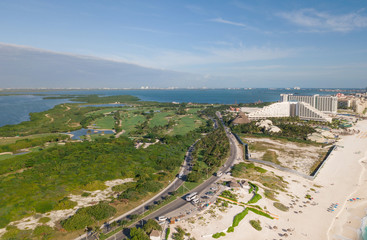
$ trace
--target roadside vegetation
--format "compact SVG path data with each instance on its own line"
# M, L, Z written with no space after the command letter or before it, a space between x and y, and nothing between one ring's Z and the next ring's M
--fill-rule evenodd
M192 165L193 163L192 171L188 175L187 180L191 182L197 182L204 177L212 174L224 163L228 156L229 152L229 143L226 135L223 129L219 128L209 133L205 136L199 141L196 145L195 149L192 154L193 158Z
M88 190L104 187L96 183L119 178L134 178L137 182L136 186L128 188L119 195L130 201L134 201L152 191L158 191L162 186L162 182L169 180L182 162L185 153L196 137L195 133L184 136L167 137L161 141L166 144L158 144L145 149L136 149L130 139L122 137L115 139L101 139L91 142L74 143L50 148L40 152L27 154L0 161L0 188L2 189L1 210L0 228L6 226L9 222L30 214L38 212L46 212L55 209L59 201L72 191L80 189ZM22 172L15 173L18 169L26 169ZM15 172L11 176L5 173Z
M270 188L268 189L276 191L278 190L282 191L286 191L287 183L287 182L283 180L283 178L276 175L272 172L269 172L264 169L260 167L256 167L254 163L240 163L235 165L234 165L231 171L233 177L249 179L251 179L251 181L255 181L262 184L265 188Z

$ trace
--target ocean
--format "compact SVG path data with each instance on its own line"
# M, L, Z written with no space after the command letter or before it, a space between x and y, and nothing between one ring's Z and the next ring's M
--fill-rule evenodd
M59 104L69 102L67 99L45 99L41 96L31 94L44 94L51 95L70 94L74 95L95 94L108 96L111 95L132 95L137 97L144 101L173 102L215 103L225 104L246 103L259 101L268 102L279 101L281 93L290 93L306 95L319 94L321 95L334 94L329 92L322 92L318 89L303 89L299 90L273 89L268 89L258 88L256 89L185 89L163 90L154 89L140 90L83 90L47 91L16 93L21 95L0 96L0 126L11 124L17 124L23 121L29 121L29 113L34 112L40 112L50 109Z

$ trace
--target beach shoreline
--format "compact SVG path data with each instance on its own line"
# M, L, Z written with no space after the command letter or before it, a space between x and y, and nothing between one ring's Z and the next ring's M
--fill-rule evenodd
M342 136L336 144L338 147L332 152L316 177L311 180L295 174L283 171L263 165L259 166L281 177L288 182L287 191L279 193L276 197L279 202L291 208L285 212L281 211L273 206L274 201L264 198L260 200L257 204L272 213L278 215L279 219L273 220L249 213L234 232L229 233L223 229L230 226L235 214L241 211L237 206L230 207L227 212L218 212L215 207L203 212L194 220L189 220L174 224L173 229L177 226L182 226L197 239L211 239L211 235L217 232L224 231L226 235L220 239L238 240L243 239L263 239L276 240L285 239L304 240L347 240L358 239L358 231L366 214L367 202L367 188L363 187L367 180L367 120L358 122L354 128L361 131L355 134ZM249 224L250 220L260 220L263 228L260 232L256 230ZM260 195L264 195L264 187L260 185ZM208 212L217 211L213 219ZM246 202L247 194L243 193L244 197L241 201ZM311 200L304 197L311 194ZM359 200L347 201L354 198Z

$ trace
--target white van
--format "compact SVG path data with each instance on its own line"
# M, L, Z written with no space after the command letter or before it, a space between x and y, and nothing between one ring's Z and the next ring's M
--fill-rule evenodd
M217 178L218 177L222 176L223 173L220 171L219 170L216 174Z
M159 222L162 222L167 220L167 217L163 216L160 216L157 218Z

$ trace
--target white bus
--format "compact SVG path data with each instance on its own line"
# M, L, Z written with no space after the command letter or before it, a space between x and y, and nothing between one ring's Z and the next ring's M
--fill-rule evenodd
M197 197L197 192L194 192L186 196L186 201L190 202L192 200L196 197Z

